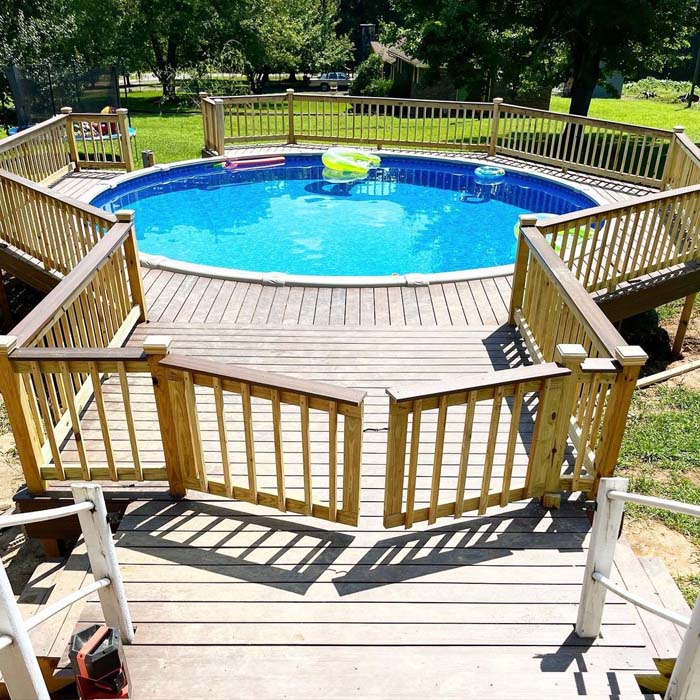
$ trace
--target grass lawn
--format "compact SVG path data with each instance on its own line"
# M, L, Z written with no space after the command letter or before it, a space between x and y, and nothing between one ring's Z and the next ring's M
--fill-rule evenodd
M608 120L672 130L674 126L680 125L684 126L688 135L696 142L700 141L700 107L695 106L687 110L684 104L656 102L652 100L636 99L593 99L589 113L589 116ZM570 98L552 97L551 104L552 111L568 113L569 109Z

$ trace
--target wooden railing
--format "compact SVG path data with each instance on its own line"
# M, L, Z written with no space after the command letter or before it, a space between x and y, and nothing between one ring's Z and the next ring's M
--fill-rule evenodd
M501 505L528 497L554 495L560 488L561 459L553 459L552 455L563 454L569 412L561 403L573 400L572 371L567 365L576 366L578 357L562 348L561 364L549 363L489 373L473 378L447 381L401 389L389 389L390 405L384 520L386 528L404 524L408 529L415 522L427 520L431 525L439 516L461 517L465 511L476 510L482 515L488 506ZM446 454L446 437L450 432L460 434L461 440L455 455ZM514 487L514 467L516 456L527 459L526 475L517 475L518 485ZM489 415L486 436L477 434L479 420L485 420L484 412ZM427 493L427 504L419 503L418 493ZM497 446L505 446L505 454L496 454ZM454 456L459 462L450 464L449 456ZM503 420L510 412L505 432ZM407 475L406 470L407 447L409 454ZM481 450L485 436L485 453ZM448 500L440 501L444 493ZM419 489L419 481L426 485Z
M598 479L613 474L632 396L640 370L648 356L639 348L627 344L580 283L534 225L534 217L521 217L521 221L509 321L519 328L532 359L536 362L550 362L556 359L556 348L574 343L581 346L583 353L577 379L576 400L570 415L569 437L577 453L573 471L567 478L570 484L580 488L594 486Z
M676 126L673 131L673 138L666 168L660 189L672 190L700 183L700 150L686 135L682 126Z
M48 184L58 179L74 169L87 168L125 169L129 172L135 168L128 125L126 109L119 109L113 114L76 114L69 108L63 108L61 114L6 138L0 140L0 171L8 172L37 183Z
M94 207L61 195L54 191L0 169L0 239L18 252L33 259L49 273L58 273L59 277L68 273L77 265L117 221L114 216Z
M0 169L10 172L30 180L43 183L50 182L70 171L70 159L66 146L66 115L61 114L4 139L0 140Z
M358 522L364 392L190 357L169 354L169 339L149 338L144 345L155 382L155 395L170 483L202 491L350 525ZM209 447L202 438L202 424L213 415L216 423L206 425L207 432L216 431L218 446ZM240 473L230 445L233 440L243 443L244 452L239 456L244 468ZM255 445L271 434L274 447L272 455L267 449L258 450ZM291 441L285 437L284 424L291 425ZM274 483L274 491L265 485Z
M588 292L614 291L619 284L684 263L700 261L700 184L633 199L628 203L603 206L545 220L538 228L559 256Z
M73 114L68 107L61 111L67 116L67 138L71 160L76 168L125 169L131 172L134 168L134 163L127 117L128 112L125 108L117 109L115 113L87 113Z
M499 97L490 103L359 97L342 94L295 93L290 89L285 93L265 95L210 97L203 94L201 102L205 136L205 147L209 152L224 155L226 144L275 142L282 143L340 143L365 144L380 148L384 146L478 151L515 156L568 169L654 186L673 183L668 152L676 154L680 168L680 152L688 138L671 131L533 109L506 104Z
M503 104L500 106L495 151L583 172L606 176L612 174L618 179L658 186L662 179L667 154L672 137L671 131L576 116Z

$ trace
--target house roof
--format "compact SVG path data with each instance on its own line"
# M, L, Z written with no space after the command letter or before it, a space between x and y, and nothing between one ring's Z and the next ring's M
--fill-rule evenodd
M380 56L385 63L393 64L398 60L422 68L428 68L427 64L411 56L397 46L388 46L372 40L371 45L373 51Z

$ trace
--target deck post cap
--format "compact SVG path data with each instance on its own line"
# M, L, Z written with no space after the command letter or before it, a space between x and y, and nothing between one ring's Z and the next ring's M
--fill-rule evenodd
M148 335L143 342L143 350L147 355L168 354L172 343L172 337L164 335Z
M558 344L555 349L555 361L559 363L578 362L583 362L588 356L588 354L584 347L580 344L563 343L565 344Z
M627 366L644 365L648 358L647 353L639 346L619 346L615 348L615 358L623 367Z
M204 91L200 91L198 94L199 97L202 98L206 97L208 96L208 92Z
M287 94L293 94L295 92L294 89L288 88L286 91Z
M71 114L73 110L72 107L64 106L66 107L61 107L60 112L63 114Z
M134 210L126 209L122 209L115 212L115 216L119 222L130 222L134 220L135 213Z
M533 214L520 214L519 217L519 222L520 226L534 226L537 220L537 216Z
M685 129L685 127L681 125L678 125L673 127L673 132L676 133L684 133Z
M17 344L17 337L10 335L0 335L0 354L8 355L16 348Z
M498 97L494 98L493 99L493 103L497 104L501 104L504 102L504 98Z

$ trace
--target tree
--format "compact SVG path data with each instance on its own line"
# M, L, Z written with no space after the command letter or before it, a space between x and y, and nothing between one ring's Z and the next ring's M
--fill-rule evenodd
M697 0L578 0L574 2L548 1L540 4L540 12L534 23L541 51L553 47L564 47L565 66L572 79L570 114L586 115L596 86L605 73L617 71L630 74L642 68L649 73L678 58L678 49L687 46L696 21Z
M678 49L686 45L693 25L698 0L502 0L497 3L492 0L395 0L401 16L402 37L415 55L429 63L434 73L442 67L474 96L487 96L495 84L517 93L535 86L547 87L555 81L573 78L570 113L587 115L594 89L605 73L616 71L631 73L643 67L650 71L678 58Z

